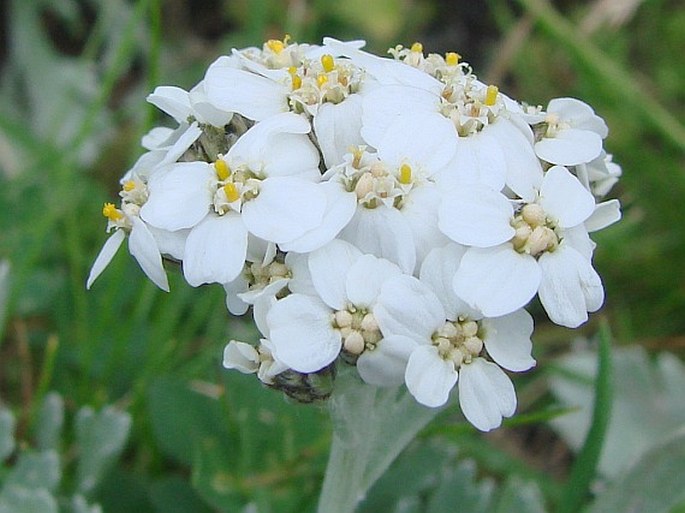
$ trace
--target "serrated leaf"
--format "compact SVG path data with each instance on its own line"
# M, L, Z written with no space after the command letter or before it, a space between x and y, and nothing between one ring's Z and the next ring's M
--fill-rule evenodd
M58 393L52 392L45 396L38 412L36 426L36 444L39 449L57 449L60 442L61 433L64 422L64 401Z
M49 450L40 452L21 452L17 462L8 475L5 481L5 486L10 487L19 487L29 489L45 489L49 491L54 490L59 483L61 476L60 464L58 455L55 451Z
M58 513L58 507L57 502L50 492L44 489L26 488L18 486L6 486L3 490L0 496L0 513Z
M614 477L632 465L647 450L667 438L685 423L685 366L673 355L663 352L652 362L643 348L639 347L615 348L612 356L614 369L613 384L615 395L607 433L599 464L599 471L607 477ZM596 372L596 357L593 351L581 351L562 358L559 363L560 371L553 374L550 381L551 390L563 405L570 407L579 407L577 411L553 420L551 424L572 448L579 449L589 429L594 392L594 376Z
M79 446L79 456L77 468L78 482L78 490L85 494L92 491L98 483L107 467L121 452L127 439L131 424L131 418L128 413L119 411L112 407L107 407L96 413L89 406L79 409L75 420L76 440Z
M681 508L685 500L685 429L681 429L667 441L648 451L620 478L613 483L604 493L599 496L589 509L587 513L645 512L654 513L669 513L675 508Z
M15 445L14 437L15 425L15 418L11 411L4 408L0 407L0 463L6 459L14 451Z
M515 476L508 479L501 491L500 495L496 508L492 513L509 513L513 512L520 513L546 513L545 503L540 489L534 481L525 481Z

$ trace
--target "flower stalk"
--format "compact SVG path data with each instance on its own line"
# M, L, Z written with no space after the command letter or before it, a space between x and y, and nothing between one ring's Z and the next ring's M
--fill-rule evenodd
M352 513L371 487L422 428L442 410L435 408L429 408L417 403L404 387L384 388L369 386L362 381L353 369L341 369L336 380L336 386L328 404L333 426L333 434L331 448L317 513Z

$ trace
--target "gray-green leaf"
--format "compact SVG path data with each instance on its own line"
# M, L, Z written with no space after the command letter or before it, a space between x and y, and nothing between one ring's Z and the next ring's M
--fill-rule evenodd
M50 450L39 452L22 452L19 457L17 462L7 477L5 483L5 487L20 487L28 489L44 489L51 491L55 489L61 478L60 464L58 455L55 451Z
M646 451L671 435L685 422L685 367L675 356L662 352L653 363L641 347L615 348L613 352L614 379L613 386L615 394L607 435L599 464L599 471L607 477L615 477L628 468ZM554 419L551 424L576 451L584 441L589 426L594 392L594 377L596 370L596 355L592 350L570 354L559 362L560 371L554 374L550 382L553 393L567 407L579 407L578 411Z
M0 513L58 513L58 507L57 502L53 496L45 489L37 489L25 488L18 486L10 486L4 488L0 498Z
M38 412L36 428L36 440L38 448L43 449L57 449L59 445L61 432L64 421L64 401L58 393L52 392L46 395Z
M128 435L131 424L131 419L128 413L119 411L112 407L107 407L96 414L91 408L85 407L78 411L75 423L76 437L80 450L77 470L78 478L78 490L83 493L88 493L94 489L106 468L119 454L122 450Z
M15 446L14 438L15 422L14 415L7 409L0 407L0 462L4 461L13 451Z
M656 513L668 513L685 504L685 428L678 431L676 435L664 443L648 451L627 473L596 499L587 513L639 513L643 512Z

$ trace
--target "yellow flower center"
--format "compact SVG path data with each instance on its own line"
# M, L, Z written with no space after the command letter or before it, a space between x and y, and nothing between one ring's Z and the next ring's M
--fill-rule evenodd
M105 203L103 207L102 212L103 216L109 219L110 221L115 222L123 218L123 213L119 210L116 207L113 203Z

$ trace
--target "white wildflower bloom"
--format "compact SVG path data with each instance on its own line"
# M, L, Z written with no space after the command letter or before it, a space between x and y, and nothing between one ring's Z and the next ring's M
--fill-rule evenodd
M568 327L578 326L587 320L587 313L597 310L603 302L603 288L599 277L592 267L590 242L583 224L595 210L594 198L566 168L556 165L546 172L534 202L520 204L511 201L501 194L481 186L466 187L453 191L441 205L439 225L442 231L455 241L472 247L466 251L454 279L454 285L457 295L487 316L495 317L507 314L523 306L538 292L541 301L552 321Z
M255 125L239 138L226 155L212 164L201 162L177 163L155 174L150 181L150 198L141 211L142 218L154 226L168 230L191 229L186 242L183 263L184 276L193 287L205 283L229 283L239 275L246 260L248 233L267 241L277 243L288 242L301 236L321 223L326 207L326 196L315 184L320 178L317 153L307 137L309 126L305 119L293 114L286 113Z
M130 254L134 257L147 276L160 288L168 292L169 288L167 277L163 267L161 255L157 240L148 226L139 216L140 208L148 200L148 190L146 184L136 176L124 181L120 195L122 199L121 209L110 203L106 203L103 208L102 213L108 220L107 231L114 231L104 244L93 264L85 286L89 289L97 278L109 264L128 234L128 246ZM161 230L157 237L163 237Z
M273 359L271 342L267 339L260 339L260 345L256 348L249 344L243 342L232 340L228 343L224 350L223 357L223 366L227 369L234 369L246 374L251 374L256 373L261 381L266 384L272 384L274 377L288 369L288 367Z
M437 228L437 209L439 202L439 193L433 177L442 170L453 156L454 140L449 137L440 139L432 133L429 116L416 114L410 119L415 131L407 132L401 123L391 126L380 143L375 154L359 147L346 156L344 162L328 171L324 177L337 185L338 196L351 198L356 207L339 237L350 242L363 251L389 260L397 264L407 273L413 273L417 260L421 261L430 249L447 241Z
M362 254L357 248L343 241L335 240L324 247L309 254L308 266L317 296L294 293L276 302L271 308L267 316L270 337L276 357L293 369L300 372L315 372L334 362L341 350L351 355L359 355L368 347L378 344L382 336L374 317L376 299L384 282L394 276L401 274L400 269L389 261Z
M596 115L591 107L582 101L572 98L558 98L550 101L547 107L542 127L544 131L540 140L535 143L535 152L541 159L554 164L573 166L590 162L597 158L602 153L602 140L608 135L608 129L603 119Z
M288 41L271 40L261 52L236 52L243 68L237 68L234 61L228 61L222 57L209 67L205 81L205 88L212 103L222 109L237 112L250 119L259 121L282 112L304 113L312 119L313 130L326 164L330 166L337 164L350 146L361 144L361 98L357 95L363 81L363 72L347 59L342 59L320 48L293 44Z
M498 426L503 416L510 416L514 413L516 401L513 385L498 365L511 371L524 371L536 364L530 355L532 345L530 339L533 329L533 320L523 309L499 318L487 319L464 304L445 283L454 274L455 266L453 261L440 258L449 255L458 257L464 249L454 245L449 245L444 248L435 248L427 257L421 271L422 282L411 277L403 276L390 280L382 287L375 310L379 325L385 337L378 345L379 349L396 336L408 339L404 344L409 353L404 376L408 389L421 404L436 408L445 404L453 387L459 382L461 406L467 419L480 429L486 431ZM486 353L499 365L488 362L485 358Z
M506 185L522 197L530 197L532 193L529 184L543 172L532 148L533 133L513 109L495 86L487 86L479 81L463 67L453 66L457 70L451 75L440 75L446 82L427 76L432 82L429 87L394 85L374 88L364 95L362 125L362 135L368 144L377 147L391 125L403 122L405 130L414 133L411 114L420 114L429 116L431 127L430 132L440 140L451 139L454 153L449 166L436 176L437 182L446 187L463 183L481 183L499 191ZM405 65L391 61L396 66L416 70Z

